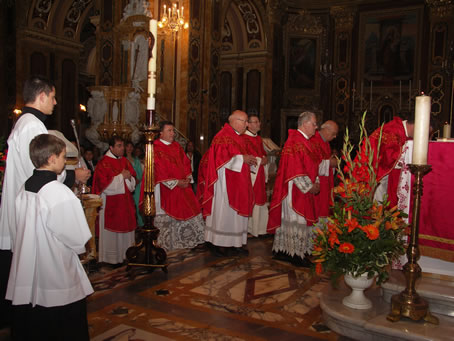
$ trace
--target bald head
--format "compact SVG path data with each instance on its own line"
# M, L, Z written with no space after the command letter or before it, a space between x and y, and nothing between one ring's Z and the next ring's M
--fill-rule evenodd
M240 110L236 110L229 116L228 121L230 126L231 125L233 129L239 133L239 134L243 134L246 130L248 123L248 118L246 113Z
M337 136L339 129L337 123L331 120L328 120L322 124L319 132L322 136L325 141L328 142L332 141Z

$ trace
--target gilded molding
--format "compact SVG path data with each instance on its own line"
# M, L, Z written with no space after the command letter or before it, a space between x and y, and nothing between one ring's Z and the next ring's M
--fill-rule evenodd
M334 6L330 8L330 15L334 18L336 31L341 31L352 30L353 28L355 18L356 14L356 9L351 8L347 8L339 6Z
M425 1L427 5L430 9L430 13L431 17L436 18L444 18L454 16L454 0L425 0Z
M320 18L310 14L309 12L303 10L297 15L290 15L288 19L288 32L295 33L315 34L316 35L324 33L324 28L321 22Z

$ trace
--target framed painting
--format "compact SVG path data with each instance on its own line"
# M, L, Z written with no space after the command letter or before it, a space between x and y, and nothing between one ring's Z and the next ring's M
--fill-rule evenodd
M359 59L358 57L359 65L358 82L364 81L366 83L373 81L374 86L399 86L399 81L410 81L418 78L417 70L419 70L420 58L421 23L423 12L423 6L416 6L403 9L396 8L385 10L365 12L360 13Z
M303 90L313 90L316 88L317 56L318 56L317 49L318 38L313 36L290 36L288 40L288 66L287 77L288 81L287 83L288 89Z

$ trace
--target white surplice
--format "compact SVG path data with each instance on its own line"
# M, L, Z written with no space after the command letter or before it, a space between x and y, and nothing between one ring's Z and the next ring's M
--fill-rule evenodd
M243 155L235 155L230 161L217 170L218 179L214 185L214 196L212 200L212 204L211 215L206 217L205 240L217 246L226 247L240 247L247 244L247 239L248 217L240 216L235 210L230 207L228 198L225 171L227 169L240 173L243 165Z
M103 204L99 214L99 244L98 261L113 264L123 263L124 262L126 250L131 246L135 244L135 230L122 233L109 231L104 228L105 224L105 215L110 213L105 211L106 203L106 197L110 195L125 194L125 188L124 184L126 183L127 187L130 192L134 191L136 184L134 177L129 180L124 178L122 174L119 175L115 176L112 181L101 194ZM106 156L117 159L108 149Z
M57 181L51 181L45 185L36 193L26 191L22 187L16 200L16 211L17 233L13 249L13 255L7 291L6 299L12 300L13 305L29 304L47 307L61 306L78 301L94 292L77 254L85 253L85 243L92 237L79 199L64 185Z

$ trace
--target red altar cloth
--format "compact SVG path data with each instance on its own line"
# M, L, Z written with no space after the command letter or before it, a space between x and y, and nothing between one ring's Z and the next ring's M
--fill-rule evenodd
M431 171L423 177L423 190L421 202L419 233L419 240L420 250L422 255L436 258L448 261L454 262L454 218L453 214L454 210L454 143L450 142L430 142L428 153L428 164L432 166Z

